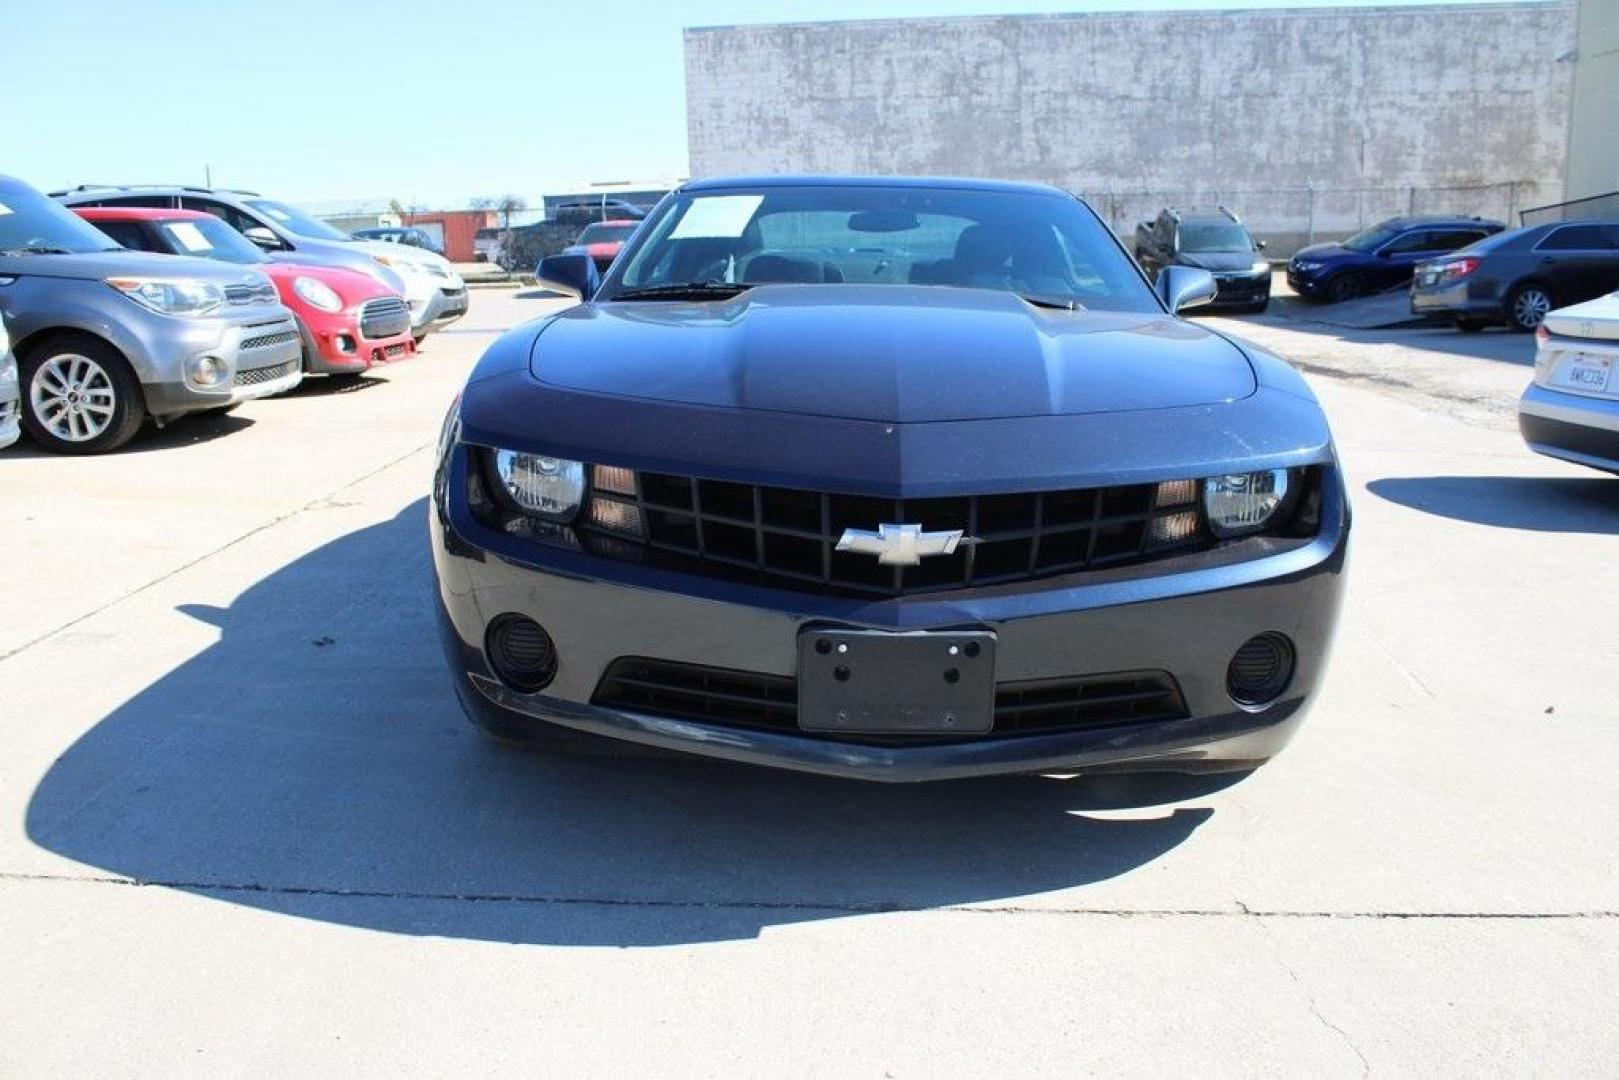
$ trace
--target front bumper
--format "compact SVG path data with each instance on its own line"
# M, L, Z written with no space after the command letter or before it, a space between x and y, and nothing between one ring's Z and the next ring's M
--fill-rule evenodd
M1619 474L1619 400L1562 392L1531 383L1520 400L1519 411L1520 430L1529 448L1538 453L1609 472Z
M457 287L436 287L424 299L410 298L412 328L418 335L440 327L461 318L467 312L469 304L468 292L464 284Z
M487 728L519 728L533 720L667 750L826 774L889 781L912 781L1040 771L1158 769L1196 771L1249 766L1277 754L1302 721L1325 665L1336 620L1347 553L1348 511L1338 471L1326 467L1321 531L1313 538L1278 546L1273 554L1238 562L1169 558L1129 574L1075 575L1032 583L1028 589L933 594L879 602L841 600L646 568L555 548L520 561L495 549L507 546L456 498L458 463L437 490L430 515L443 642L459 695L474 720ZM1184 697L1185 714L1173 719L1098 724L1054 733L980 736L912 745L705 722L701 716L654 715L596 704L597 689L612 662L631 656L774 676L794 676L800 631L829 626L882 630L983 629L997 634L996 683L1150 670L1170 673ZM560 661L554 680L540 693L523 693L500 682L483 649L489 623L505 613L525 615L549 630ZM1294 677L1278 699L1260 709L1239 707L1226 692L1227 663L1243 641L1266 631L1285 633L1297 650Z
M408 330L395 335L379 338L368 338L361 332L360 305L336 313L306 312L300 317L299 328L303 338L306 372L322 374L344 374L364 371L371 367L408 359L415 355L416 348L413 336Z
M1217 289L1216 297L1204 308L1215 309L1226 307L1244 307L1267 303L1271 293L1272 275L1268 272L1260 275L1246 274L1223 275L1215 274Z
M20 435L20 407L14 384L9 391L0 391L0 450L15 444Z
M1286 273L1286 280L1291 291L1299 295L1310 297L1318 296L1322 293L1326 277L1325 273L1318 271L1307 273L1296 270L1290 266Z
M217 356L228 362L234 375L230 385L203 390L172 378L142 383L148 411L161 420L191 412L221 407L285 392L298 386L302 378L303 341L295 319L282 308L282 315L230 324L213 343L187 343L193 352Z

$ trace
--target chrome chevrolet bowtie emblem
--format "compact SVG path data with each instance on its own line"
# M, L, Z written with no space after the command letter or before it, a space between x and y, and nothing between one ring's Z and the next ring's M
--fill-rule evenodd
M897 566L918 565L923 557L952 554L964 536L961 530L924 532L919 524L884 524L878 525L877 531L846 529L837 543L836 550L877 556L880 564Z

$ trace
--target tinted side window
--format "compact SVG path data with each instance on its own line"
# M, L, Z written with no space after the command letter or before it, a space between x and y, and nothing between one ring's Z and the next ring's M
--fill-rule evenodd
M1441 251L1452 251L1471 244L1485 237L1487 233L1482 230L1451 230L1434 233L1432 247L1428 250Z
M208 213L220 218L240 233L251 227L260 226L260 222L231 206L212 200L188 195L183 198L184 208Z
M160 250L147 242L143 231L137 223L128 221L91 222L97 228L123 247L132 250Z
M1397 254L1443 250L1450 250L1435 244L1441 234L1426 230L1418 230L1403 234L1392 241L1383 249L1386 253Z
M1573 225L1556 228L1537 244L1537 250L1608 250L1615 246L1599 225Z

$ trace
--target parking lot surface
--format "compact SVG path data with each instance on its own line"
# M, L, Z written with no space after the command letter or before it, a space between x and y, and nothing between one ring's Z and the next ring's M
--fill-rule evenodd
M23 445L0 455L0 515L9 554L0 575L0 1075L294 1071L613 1074L1118 1075L1610 1074L1619 1049L1619 817L1612 812L1618 756L1618 480L1528 454L1512 426L1511 402L1530 375L1531 338L1434 330L1347 331L1271 318L1209 320L1299 360L1329 411L1351 482L1357 522L1348 601L1329 680L1299 740L1272 764L1237 782L1019 779L906 787L868 785L701 762L537 757L486 742L460 719L433 630L424 502L437 424L472 362L499 331L556 306L535 292L489 290L418 358L338 392L310 379L297 393L141 436L122 454L84 460L46 456Z

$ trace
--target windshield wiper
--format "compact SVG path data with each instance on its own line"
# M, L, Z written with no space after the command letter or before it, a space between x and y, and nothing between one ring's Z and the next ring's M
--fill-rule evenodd
M1072 298L1035 294L1018 294L1023 301L1037 307L1074 311L1081 311L1086 310L1084 306Z
M751 285L743 283L712 281L703 281L655 285L621 291L606 299L615 300L690 299L704 300L729 298L749 289Z
M71 250L60 247L47 245L26 245L2 250L0 254L14 255L19 254L74 254Z

